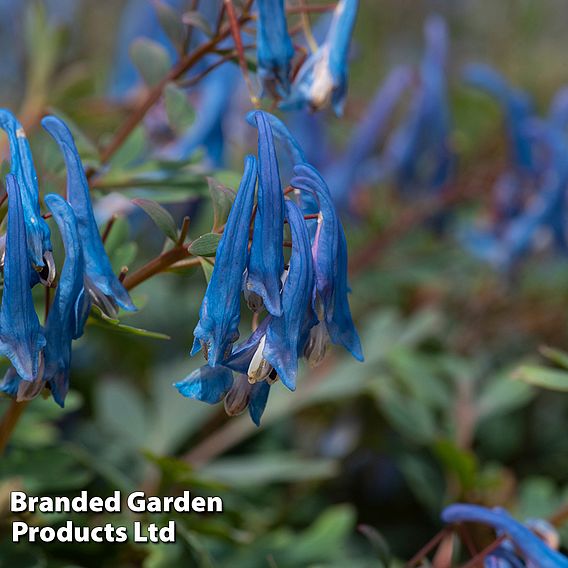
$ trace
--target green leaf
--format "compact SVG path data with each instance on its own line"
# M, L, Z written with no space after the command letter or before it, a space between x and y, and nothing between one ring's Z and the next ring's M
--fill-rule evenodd
M133 130L124 143L116 152L110 161L112 168L105 178L113 175L115 170L125 167L131 164L139 158L145 153L147 145L146 134L143 127L140 126Z
M145 83L151 87L156 85L166 77L172 65L169 54L161 44L148 38L138 38L131 44L130 53L133 62L140 73Z
M195 111L189 101L187 94L173 83L167 83L164 93L164 101L169 124L173 131L179 135L186 131L194 121L195 117Z
M227 220L232 204L235 198L235 192L214 178L208 177L209 190L212 201L214 213L214 219L212 231L216 232L222 229Z
M131 326L120 323L117 319L110 318L103 313L98 306L92 306L88 321L89 324L104 328L108 330L132 335L161 340L167 340L171 339L168 335Z
M214 265L207 259L203 257L200 257L200 262L207 284L210 280L213 272Z
M379 568L388 568L391 564L391 553L387 541L379 531L373 527L365 524L358 525L358 531L365 536L373 548L380 564Z
M527 365L521 367L515 371L514 378L530 385L550 390L557 391L568 392L568 372L559 370L536 366L531 366Z
M480 421L496 415L510 412L527 404L534 396L534 391L525 383L511 380L509 374L501 376L491 377L481 394L477 402L477 410Z
M295 538L295 542L291 552L292 565L297 566L304 565L322 559L332 559L343 545L355 528L356 514L352 507L345 505L338 505L328 509L314 522L310 528Z
M542 346L539 350L541 354L552 362L556 365L564 369L568 370L568 353L558 349L546 346Z
M334 460L324 459L303 459L287 453L273 453L268 455L255 455L221 458L201 469L200 473L205 477L215 481L223 482L231 486L252 486L278 482L297 482L318 479L324 479L332 477L337 473L337 465Z
M461 485L462 491L467 491L473 488L475 483L477 471L477 460L474 453L457 447L453 441L449 440L440 440L434 444L434 451L444 466L445 470L456 475Z
M189 26L197 28L204 32L208 36L210 37L214 34L208 22L200 12L196 11L189 11L183 14L182 19L183 23Z
M164 31L173 44L180 50L183 48L186 36L186 30L183 22L179 14L170 5L158 0L154 0L154 5L156 9L159 22Z
M132 200L133 203L140 207L149 215L156 225L168 238L174 242L176 242L178 238L178 230L173 218L168 211L155 201L138 198Z
M208 233L203 235L191 243L189 250L190 253L195 256L210 257L215 255L221 236L216 233Z

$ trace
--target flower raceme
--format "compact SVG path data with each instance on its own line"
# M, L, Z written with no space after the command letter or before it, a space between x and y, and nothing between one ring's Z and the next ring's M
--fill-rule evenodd
M45 223L40 213L37 181L28 142L21 146L22 134L10 139L12 145L20 144L16 151L12 148L12 174L7 175L8 213L4 270L4 282L0 315L0 353L8 357L12 365L0 386L0 391L19 400L27 400L36 396L48 386L56 402L62 406L68 391L72 341L81 337L91 305L96 304L108 313L115 313L118 306L128 309L135 309L127 292L113 273L94 219L88 186L80 158L71 133L62 121L55 117L46 117L42 123L59 144L64 154L68 172L67 199L55 194L45 195L45 202L59 229L65 250L65 260L57 281L57 289L44 326L40 324L33 302L31 289L39 280L33 276L36 260L30 253L29 227L35 227L37 218ZM14 125L18 121L3 110L3 124ZM45 243L49 243L49 227L45 224ZM55 277L55 266L50 271Z
M302 150L281 121L266 112L256 111L246 118L258 131L258 168L253 157L247 157L243 177L218 247L214 268L200 311L200 318L194 332L195 340L192 355L201 347L208 364L194 371L184 380L175 385L182 395L212 404L224 401L228 415L240 414L248 408L252 420L258 425L266 404L271 386L280 379L289 390L295 390L299 359L305 357L312 366L322 360L329 342L342 345L359 360L363 359L361 344L353 323L348 300L346 239L326 184L317 171L305 162ZM274 137L284 142L296 163L290 190L282 190ZM259 315L266 309L266 314L247 339L238 345L241 289L251 309ZM284 241L285 223L289 226L291 244ZM291 247L289 258L285 264L284 246ZM309 200L301 199L304 194L311 196Z

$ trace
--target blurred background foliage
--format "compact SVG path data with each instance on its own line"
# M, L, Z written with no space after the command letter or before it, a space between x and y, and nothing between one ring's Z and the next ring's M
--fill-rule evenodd
M353 276L351 300L367 359L362 366L336 349L321 368L305 371L296 394L275 388L260 429L244 417L228 419L220 409L182 398L171 385L200 364L187 355L206 281L198 266L158 276L138 287L133 298L143 309L122 323L169 336L168 340L125 333L95 319L73 354L72 392L63 412L49 400L34 400L15 431L10 450L0 463L0 567L204 567L399 566L439 529L441 507L456 500L509 507L518 518L550 516L568 497L568 440L562 429L568 417L568 397L514 381L516 371L540 365L539 347L568 349L568 263L555 255L536 255L523 265L512 284L464 252L450 230L438 235L427 223L395 228L412 204L398 200L388 185L374 187L365 197L363 217L345 220L352 259L379 235L373 258ZM493 178L486 178L504 159L502 120L495 104L460 84L460 66L473 60L490 62L518 85L530 91L541 108L568 78L567 47L563 0L452 1L362 0L354 41L349 100L343 120L326 114L331 142L341 148L368 99L394 64L420 61L423 21L434 11L446 17L451 35L450 89L455 128L452 141L460 158L456 183L474 183L479 196L455 207L455 217L468 217L481 207ZM50 109L75 123L79 149L87 165L97 164L97 150L127 115L128 109L104 99L116 44L116 26L124 1L49 2L60 7L62 16L54 25L41 2L30 2L16 15L1 13L0 34L2 49L18 54L22 61L1 70L0 103L16 111L28 128L44 191L61 191L63 163L38 126L36 115ZM10 545L9 491L19 487L34 494L75 494L82 489L104 497L117 488L127 493L141 487L152 494L174 495L185 489L224 497L224 515L179 515L176 545ZM188 214L193 239L211 230L213 212L209 200L196 200L208 193L207 174L235 188L242 155L252 148L239 114L232 124L230 157L223 171L212 171L197 155L188 163L167 166L146 159L147 131L137 129L95 185L100 219L108 222L107 205L124 197L150 198L167 205L177 224ZM160 252L163 242L142 212L127 207L105 243L117 270L127 264L132 270ZM195 119L195 112L170 91L172 127ZM131 523L129 518L77 515L72 519L80 524ZM30 523L57 525L63 517L40 514L26 517ZM167 518L149 514L143 521L162 523Z

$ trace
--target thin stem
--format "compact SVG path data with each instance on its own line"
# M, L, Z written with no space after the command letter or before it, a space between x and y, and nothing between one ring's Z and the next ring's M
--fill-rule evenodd
M102 242L105 243L117 219L117 215L113 214L109 220L104 230L101 239L102 237Z
M440 542L444 539L446 535L450 533L450 529L446 527L438 533L417 552L408 562L405 566L407 568L411 568L424 558L433 550L437 547Z
M224 3L230 26L231 32L238 56L239 65L248 90L251 102L255 107L259 107L259 100L255 93L251 82L242 41L239 22L237 16L232 0L224 0Z
M296 14L323 13L335 10L337 4L312 4L308 5L291 6L286 8L286 12L289 14Z
M137 286L149 278L165 270L175 263L188 257L190 254L187 248L182 246L178 246L166 252L153 259L130 275L127 275L123 282L125 289L130 290Z
M318 49L318 45L316 41L312 32L311 24L309 14L306 10L307 7L304 0L299 0L299 5L298 7L302 9L301 16L301 23L303 30L305 38L312 53L315 53Z
M489 554L497 549L506 539L506 535L502 535L499 537L488 546L482 550L468 562L461 568L483 568L484 563L483 561Z

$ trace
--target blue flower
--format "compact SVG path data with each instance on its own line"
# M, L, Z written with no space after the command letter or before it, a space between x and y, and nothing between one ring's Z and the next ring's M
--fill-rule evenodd
M379 88L350 137L346 150L323 170L325 179L329 180L329 187L335 203L339 210L349 209L356 195L358 185L364 180L367 170L366 166L378 144L387 131L394 108L399 101L403 93L411 84L412 75L410 69L406 67L397 67L389 74L384 82Z
M281 278L284 268L283 246L284 200L271 126L266 113L257 111L254 115L258 132L259 178L256 214L254 224L252 243L245 287L245 295L251 307L257 311L264 305L270 314L277 316L282 315L281 294Z
M306 107L317 110L327 107L331 104L338 115L342 114L347 91L348 73L348 58L351 39L359 4L358 0L340 0L336 6L330 26L325 39L316 52L311 55L301 67L293 83L290 96L281 103L282 108L291 110Z
M489 509L481 506L464 504L454 504L446 508L442 513L442 520L447 523L454 523L473 522L490 526L502 534L506 534L516 549L524 559L531 566L542 568L561 568L568 567L568 558L550 547L531 530L511 517L505 510L497 508Z
M289 267L283 289L282 298L282 317L273 317L267 329L265 345L262 352L263 356L275 370L285 386L291 390L295 390L298 364L298 359L302 357L305 341L305 336L302 342L302 333L305 327L311 328L318 322L312 307L312 302L314 287L314 271L308 231L301 211L297 205L290 200L286 200L286 216L291 229L292 239L292 250Z
M215 266L200 309L200 319L194 331L195 340L192 355L202 347L210 366L215 367L230 355L233 343L239 338L238 328L240 319L240 297L248 256L249 233L257 174L256 159L250 155L245 162L245 171L216 253Z
M59 228L65 248L65 260L60 276L55 296L50 308L45 328L46 344L44 351L44 367L42 380L49 384L54 399L62 408L69 386L69 376L71 360L72 340L77 339L82 335L85 322L89 309L89 298L84 289L84 276L85 266L82 246L78 231L78 223L72 208L61 196L50 194L44 198Z
M266 382L251 384L245 375L239 374L234 378L231 369L221 366L213 368L206 365L197 369L182 381L174 384L182 396L210 404L215 404L224 400L225 410L229 416L236 416L248 409L252 420L258 427L267 402L271 385Z
M440 190L449 179L453 164L453 154L450 148L450 119L445 70L448 49L447 30L445 23L440 17L432 17L425 24L426 50L420 69L418 88L410 104L408 115L392 136L386 151L387 169L392 168L396 175L398 187L405 193L410 194L418 190Z
M268 91L276 95L285 96L289 91L289 77L291 61L294 55L294 48L288 32L284 0L258 0L257 47L257 57L259 77Z
M45 339L35 310L30 286L31 272L26 244L26 226L18 180L10 173L6 178L8 197L8 220L4 269L4 282L0 315L0 353L8 357L19 375L27 381L33 381L38 373L41 350L45 344Z
M223 131L223 124L230 101L238 84L240 73L238 67L228 62L210 74L200 85L200 100L197 110L195 121L181 137L173 145L164 152L164 157L173 160L185 160L191 157L194 152L201 147L205 148L208 157L214 167L221 167L224 162L225 141Z
M363 355L359 337L355 328L350 311L348 297L349 288L347 281L347 246L343 228L333 205L329 189L320 175L314 168L306 164L300 164L293 169L296 175L291 182L292 187L313 193L319 201L320 217L312 249L314 259L318 297L322 304L323 314L320 320L324 319L328 333L333 343L342 345L358 360L363 361ZM321 334L323 328L316 330Z
M535 159L531 142L528 137L525 127L526 121L534 116L534 110L532 102L527 94L510 86L500 74L489 66L481 64L470 64L464 71L464 80L471 86L484 91L496 99L502 108L505 114L507 130L511 149L511 163L514 168L527 172L534 172Z
M30 146L22 126L10 111L0 108L0 126L7 134L10 142L11 164L11 172L16 178L20 194L26 228L28 255L32 265L39 274L39 279L48 286L52 283L55 273L49 227L42 217L40 212L38 180L33 161Z
M79 235L83 249L85 260L85 285L95 304L99 306L105 313L112 317L116 316L118 306L126 310L132 311L136 310L125 288L114 273L109 259L106 253L95 219L91 202L89 186L72 134L64 123L55 116L47 116L42 121L42 125L58 144L63 154L67 169L67 199L73 210L77 219Z

